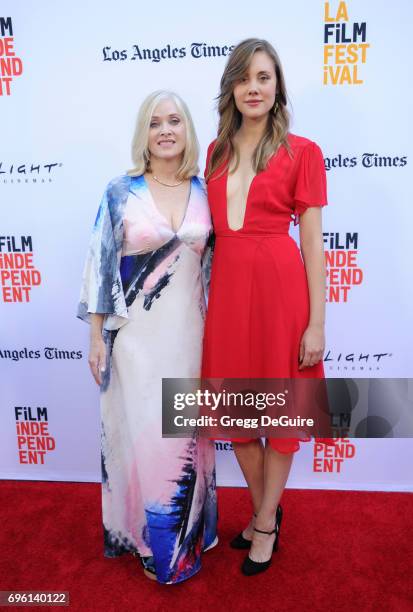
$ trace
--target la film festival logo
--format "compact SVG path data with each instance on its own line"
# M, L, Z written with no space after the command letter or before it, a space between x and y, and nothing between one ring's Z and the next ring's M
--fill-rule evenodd
M0 236L0 264L1 294L2 298L5 303L21 302L29 302L32 288L41 284L41 275L39 270L35 266L33 262L33 249L31 236L21 236L17 238L14 236Z
M323 85L360 85L364 83L358 68L366 62L368 50L371 46L366 40L366 22L350 22L348 10L346 2L341 1L337 3L324 2L324 52Z
M12 89L12 82L15 77L20 76L23 72L23 64L21 59L17 57L14 48L14 41L12 21L11 17L0 17L0 96L10 96Z
M18 454L20 464L39 465L44 465L46 454L55 450L56 446L55 438L50 434L49 429L48 415L46 407L37 407L33 410L31 407L21 406L14 407L16 423L16 430Z
M357 259L358 253L358 233L323 232L324 244L326 245L325 256L327 276L326 295L326 302L347 302L352 288L361 285L363 281L363 271L358 265Z

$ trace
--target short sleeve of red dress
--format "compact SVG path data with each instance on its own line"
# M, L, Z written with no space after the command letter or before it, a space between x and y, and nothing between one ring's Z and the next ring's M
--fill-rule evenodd
M295 212L297 216L305 212L308 207L321 206L327 205L327 193L326 174L324 161L321 149L316 143L312 142L306 145L301 153L297 174L294 196L295 208Z

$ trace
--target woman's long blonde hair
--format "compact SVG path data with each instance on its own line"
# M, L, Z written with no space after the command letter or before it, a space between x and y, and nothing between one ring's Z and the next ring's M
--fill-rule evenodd
M232 173L239 165L239 153L233 142L233 137L241 125L242 116L236 106L233 94L234 87L237 81L244 76L248 69L255 52L260 51L267 53L274 63L276 79L276 112L270 111L266 130L255 150L252 157L252 165L255 173L264 170L269 159L282 144L290 151L287 139L289 128L289 114L287 108L287 96L284 76L278 54L268 41L256 38L249 38L239 43L233 50L229 58L220 82L220 92L218 99L219 124L217 137L207 170L206 179L208 180L221 164L233 160Z
M132 159L135 167L126 173L131 176L139 176L150 170L150 152L148 146L148 141L150 125L153 114L156 107L161 101L168 99L173 101L182 115L186 128L186 144L181 164L177 173L177 180L183 180L198 175L199 171L198 161L199 155L199 145L191 115L187 106L180 96L172 91L164 90L158 90L148 95L143 102L138 113L135 130L132 142Z

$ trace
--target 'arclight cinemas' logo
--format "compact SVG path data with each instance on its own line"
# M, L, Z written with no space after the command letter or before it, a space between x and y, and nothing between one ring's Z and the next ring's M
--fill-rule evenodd
M55 450L56 446L55 438L50 435L49 430L48 413L46 407L37 407L34 409L28 406L14 406L15 413L18 454L20 464L44 465L45 461L45 457L48 452Z
M0 161L0 180L5 184L29 184L38 184L51 183L56 174L56 170L64 165L60 162L39 163L35 162L23 163L5 163L4 161Z
M0 286L2 299L5 303L22 302L30 302L30 293L33 286L39 286L41 283L41 275L39 270L37 270L33 262L33 248L31 236L0 236Z
M141 45L137 44L132 45L129 49L114 49L110 46L103 47L102 52L102 60L108 62L121 62L126 60L133 61L150 61L156 63L166 60L177 60L185 58L188 56L196 59L222 57L227 57L232 51L235 45L211 45L204 42L193 42L188 46L177 47L170 43L161 48L146 48Z
M327 348L324 357L324 367L330 371L342 372L355 371L364 372L369 371L379 371L393 356L393 352L384 350L367 350L361 349L344 351L331 348Z
M14 48L14 41L12 20L11 17L0 17L0 96L11 96L11 85L14 78L21 75L23 72L23 64L21 59L16 56Z
M358 267L357 259L358 253L358 232L353 233L325 232L323 234L324 242L327 248L325 255L327 277L326 294L326 302L347 302L349 297L350 290L355 286L361 285L363 281L363 273L362 269Z

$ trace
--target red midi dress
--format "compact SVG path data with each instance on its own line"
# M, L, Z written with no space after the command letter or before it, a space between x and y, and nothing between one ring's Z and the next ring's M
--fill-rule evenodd
M236 230L230 229L227 218L227 163L217 169L207 182L208 197L216 239L212 267L203 349L202 377L209 378L324 378L323 362L299 371L299 344L309 321L309 297L306 273L300 251L295 241L289 234L289 224L309 207L327 205L325 166L322 153L317 144L305 138L289 134L288 139L292 157L283 145L270 159L265 170L257 174L253 179L248 192L243 228ZM279 452L292 452L300 449L299 438L271 438L268 443ZM207 165L214 146L214 141L208 148ZM334 440L322 438L318 441L333 444ZM248 442L246 438L237 441Z

